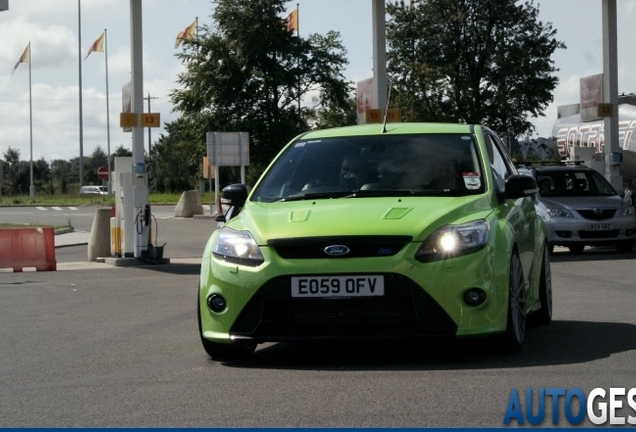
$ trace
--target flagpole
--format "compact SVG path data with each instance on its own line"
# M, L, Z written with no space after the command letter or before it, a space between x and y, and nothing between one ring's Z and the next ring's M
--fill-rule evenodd
M29 101L30 123L30 189L29 191L30 199L34 199L34 185L33 162L33 142L32 109L32 82L31 73L32 67L31 42L29 41L28 49L29 53Z
M298 111L299 117L302 117L301 104L301 85L299 82L298 91L299 89L298 98ZM300 38L299 27L299 3L297 3L296 14L296 25L297 37Z
M82 59L81 26L81 0L78 0L78 52L79 64L78 68L79 72L79 144L80 148L79 157L79 184L80 190L83 185L83 126L82 93Z
M111 167L111 161L110 138L110 126L109 103L109 86L108 63L108 53L107 32L107 28L104 31L104 49L105 59L106 81L106 97L107 131L107 154L108 182L107 190L110 197L112 194Z

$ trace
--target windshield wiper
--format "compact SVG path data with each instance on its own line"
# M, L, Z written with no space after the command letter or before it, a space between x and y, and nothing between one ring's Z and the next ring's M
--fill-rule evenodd
M397 197L422 196L456 195L458 191L442 191L435 189L364 189L352 191L336 191L315 193L299 194L288 196L279 201L284 202L315 199L350 198L379 197Z
M387 196L391 197L402 196L435 196L441 193L439 190L433 189L366 189L362 190L358 190L353 193L352 197L376 197Z
M326 192L312 193L291 195L283 198L279 201L285 202L302 200L319 199L339 198L351 196L353 192L349 191L332 191L330 192Z

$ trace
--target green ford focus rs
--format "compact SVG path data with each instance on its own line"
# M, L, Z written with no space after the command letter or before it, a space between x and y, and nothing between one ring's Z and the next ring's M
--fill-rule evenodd
M485 126L457 124L391 123L354 126L307 132L293 139L278 155L249 194L245 185L230 185L223 190L223 199L230 209L208 241L202 258L198 303L199 330L204 350L213 358L220 359L251 354L259 342L400 338L496 336L510 349L519 349L525 338L527 315L533 312L538 322L550 323L552 315L552 291L546 229L534 206L537 185L532 177L519 175L496 134Z

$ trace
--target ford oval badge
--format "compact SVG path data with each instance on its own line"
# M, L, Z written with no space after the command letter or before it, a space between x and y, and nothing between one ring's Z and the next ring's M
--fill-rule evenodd
M351 251L350 250L347 246L341 245L330 245L332 246L327 246L324 250L324 251L327 255L334 256L342 256L347 254Z

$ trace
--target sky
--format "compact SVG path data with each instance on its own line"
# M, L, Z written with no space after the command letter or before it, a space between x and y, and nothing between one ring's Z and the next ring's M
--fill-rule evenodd
M34 160L72 159L80 156L79 84L81 53L83 132L82 146L84 156L89 156L98 146L108 151L107 127L110 123L110 152L121 146L131 149L131 133L123 132L118 123L122 104L122 86L130 80L130 0L9 0L9 10L0 12L0 145L0 159L10 147L19 151L21 160L30 160L31 147ZM557 31L556 37L567 45L567 49L558 50L553 56L559 81L554 93L554 101L544 112L545 116L532 120L538 130L532 137L548 137L556 120L557 106L579 102L579 78L603 72L601 0L535 0L541 22L550 22ZM175 55L179 50L174 48L176 35L197 18L200 25L212 25L211 17L213 5L212 0L142 0L144 61L144 98L150 97L151 111L160 113L162 124L176 119L179 114L172 111L169 95L177 86L177 75L185 69ZM340 32L349 62L344 77L354 83L372 77L372 45L371 0L295 0L287 3L287 13L298 7L300 36L333 30ZM636 59L632 41L636 40L636 0L617 0L618 20L618 93L636 93ZM85 59L91 45L107 29L109 123L107 121L105 52L93 52ZM29 86L29 63L22 63L11 73L30 41L31 45L31 86ZM152 143L164 132L163 128L151 128L150 134ZM145 149L148 149L148 131L144 130ZM30 137L30 117L33 129L32 147ZM81 50L78 20L81 15ZM32 118L29 107L31 89Z

